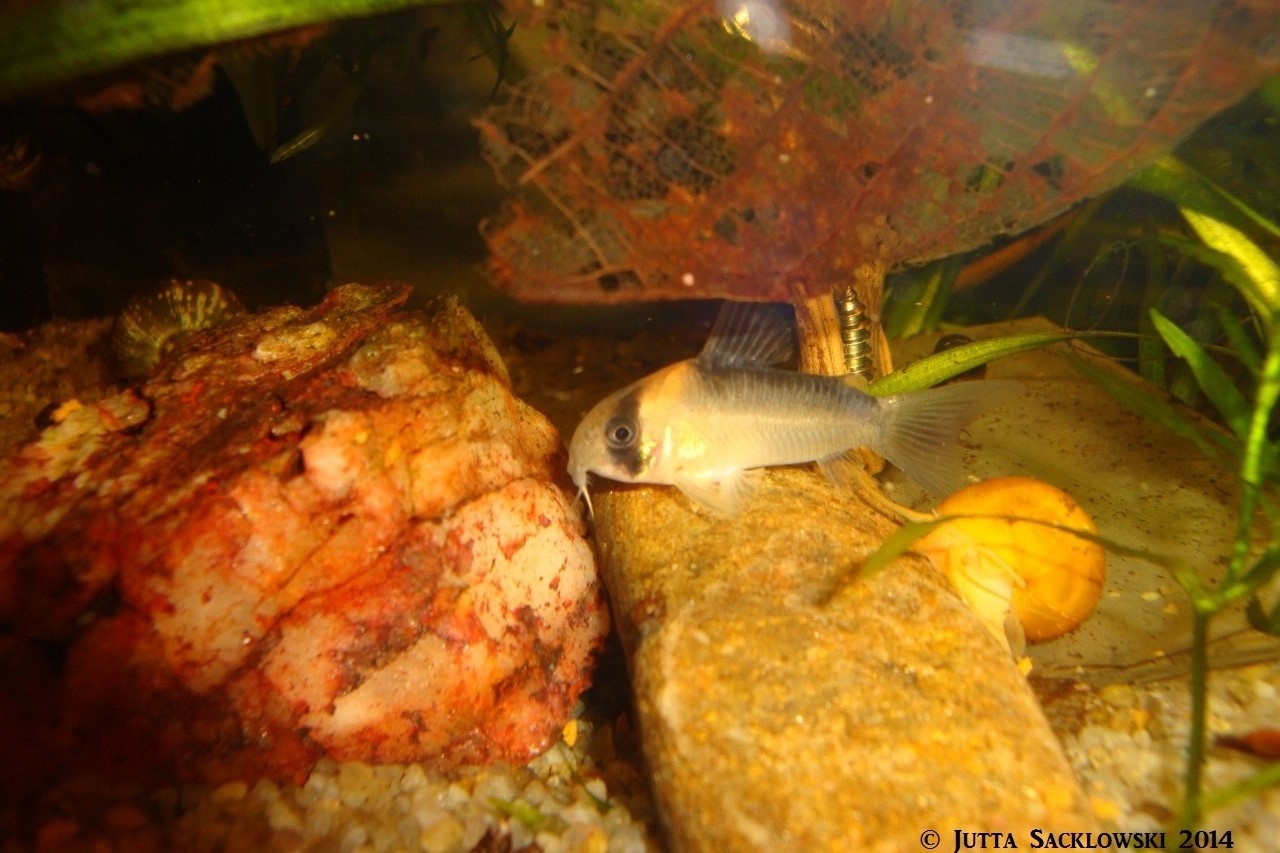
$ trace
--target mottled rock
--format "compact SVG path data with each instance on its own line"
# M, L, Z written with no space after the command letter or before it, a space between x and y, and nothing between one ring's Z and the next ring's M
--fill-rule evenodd
M852 496L835 493L813 470L771 469L745 512L734 520L711 516L666 488L619 488L595 496L603 568L632 672L644 745L665 827L677 849L856 849L898 851L920 848L925 830L940 832L943 849L954 847L954 830L1012 832L1025 849L1031 828L1087 830L1096 822L1027 684L1009 657L926 560L908 555L873 577L860 575L861 563L895 525Z
M422 314L401 311L408 288L349 285L311 309L281 308L250 315L204 334L140 385L100 402L74 409L0 464L0 632L7 644L0 681L11 683L42 647L59 649L48 698L65 759L129 773L154 771L207 780L262 776L299 779L323 755L351 761L461 763L528 760L552 742L584 687L609 622L579 515L561 488L564 462L559 437L545 419L512 396L504 367L475 320L453 301L441 301Z

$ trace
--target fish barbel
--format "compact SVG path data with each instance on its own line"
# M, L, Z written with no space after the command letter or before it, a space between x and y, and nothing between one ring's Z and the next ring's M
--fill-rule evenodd
M817 462L824 474L838 485L846 481L839 471L853 449L866 446L900 468L931 493L944 496L963 484L957 441L960 430L977 415L1022 391L1019 382L993 380L968 382L891 396L873 397L854 387L853 377L823 376L769 367L789 359L792 350L791 327L773 308L726 302L700 355L673 364L612 394L596 405L579 424L569 447L569 473L589 507L588 474L623 482L673 485L696 502L728 516L738 513L749 490L748 472L762 467Z

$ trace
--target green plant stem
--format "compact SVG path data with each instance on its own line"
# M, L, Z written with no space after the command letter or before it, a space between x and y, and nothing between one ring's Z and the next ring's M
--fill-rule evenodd
M1254 518L1261 494L1267 461L1267 427L1271 413L1280 395L1280 334L1273 331L1268 338L1268 348L1258 380L1257 392L1245 437L1240 469L1242 495L1236 540L1231 560L1225 577L1212 594L1207 594L1195 584L1184 583L1193 605L1193 627L1191 653L1191 718L1183 804L1180 817L1182 827L1191 828L1197 825L1202 814L1201 788L1208 705L1208 647L1210 622L1217 612L1242 594L1237 582L1243 575L1253 539Z
M1252 540L1251 534L1260 491L1265 477L1264 462L1267 438L1266 432L1271 413L1280 395L1280 333L1272 333L1269 337L1267 351L1259 378L1256 398L1245 439L1241 464L1242 499L1236 540L1228 571L1219 589L1230 588L1243 572Z
M1207 713L1208 646L1209 628L1213 613L1197 603L1193 610L1193 625L1191 651L1191 716L1183 802L1180 817L1180 828L1193 828L1198 824L1203 809L1200 799L1201 781L1205 752L1205 740Z

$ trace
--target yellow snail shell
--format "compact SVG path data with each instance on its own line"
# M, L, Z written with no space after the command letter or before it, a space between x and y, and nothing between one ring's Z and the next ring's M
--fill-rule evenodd
M1101 596L1105 575L1105 552L1101 545L1060 528L1065 527L1096 535L1096 528L1084 510L1066 492L1030 477L1001 477L964 487L938 506L938 515L988 515L1015 516L1056 525L998 518L958 518L941 525L917 543L915 550L930 557L950 578L963 599L972 606L993 633L1019 654L1022 638L1034 642L1052 639L1076 628L1089 616Z

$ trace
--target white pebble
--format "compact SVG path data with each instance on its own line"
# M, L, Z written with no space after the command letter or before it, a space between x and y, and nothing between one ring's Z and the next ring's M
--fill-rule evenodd
M475 847L484 836L492 824L490 819L482 815L473 815L467 819L461 845L463 849L469 850Z
M352 826L344 833L339 842L340 849L344 851L349 851L353 853L363 846L366 842L368 838L368 834L364 827L360 826Z
M597 801L607 801L607 786L603 779L597 778L586 780L584 787Z
M301 831L303 826L301 819L297 812L285 802L279 799L271 802L267 808L267 816L268 822L272 829L276 831L288 830Z
M412 791L422 787L427 784L428 780L425 770L420 764L411 764L406 767L402 775L400 785L405 789Z
M424 827L419 836L419 844L426 853L441 853L461 847L465 832L465 827L460 821L450 815L446 815L429 826Z

